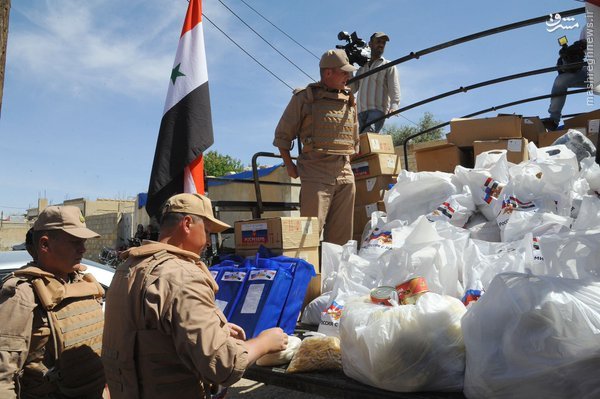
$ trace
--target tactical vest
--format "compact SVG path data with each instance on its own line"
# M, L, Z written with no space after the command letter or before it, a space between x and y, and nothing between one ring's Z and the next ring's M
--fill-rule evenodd
M43 358L35 359L24 366L24 375L43 376L42 386L36 387L36 392L43 392L47 394L54 392L72 398L97 398L101 396L106 382L100 356L103 327L103 315L101 301L105 291L91 274L84 274L82 280L68 284L63 284L51 274L32 265L14 272L15 277L25 279L30 282L39 303L48 316L50 331L49 341L44 345L54 356L54 361L49 370L43 362Z
M355 154L355 138L354 134L356 121L356 111L353 93L336 93L309 86L305 89L307 93L307 102L303 105L308 108L308 114L304 119L301 126L299 135L303 144L302 152L318 151L329 154L345 155Z
M205 397L210 398L208 384L206 391L198 377L184 366L179 358L171 336L154 329L148 329L145 324L143 311L145 294L149 286L159 278L152 275L152 271L161 264L169 260L178 258L175 254L162 250L158 252L149 247L147 255L143 253L145 247L136 247L136 258L131 257L117 268L116 273L112 281L107 303L105 328L111 334L105 334L102 355L109 387L112 399L163 398L175 398L179 396L199 398ZM140 261L138 256L143 257L148 256Z

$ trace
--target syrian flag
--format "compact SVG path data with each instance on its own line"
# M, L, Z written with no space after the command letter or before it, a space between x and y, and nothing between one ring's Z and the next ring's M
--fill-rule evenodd
M202 23L202 7L201 0L190 0L169 82L169 86L158 137L148 191L147 211L150 216L158 216L162 205L171 195L184 192L204 194L204 175L202 153L214 143L213 135L207 70Z

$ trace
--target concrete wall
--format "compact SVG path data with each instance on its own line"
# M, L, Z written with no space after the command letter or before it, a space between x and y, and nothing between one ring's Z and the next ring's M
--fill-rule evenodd
M30 225L26 223L12 223L4 221L0 227L0 251L12 250L12 246L15 245L20 244L25 242L25 236L27 232L30 227Z
M110 214L94 215L86 217L86 223L87 227L101 235L101 237L87 240L86 245L87 252L86 252L85 257L95 261L99 261L99 255L103 247L117 248L119 244L119 239L118 235L119 227L119 223L122 218L120 214L116 213L108 213Z
M110 213L133 212L135 204L135 200L117 200L107 199L87 200L83 198L76 199L64 200L63 205L78 206L86 218L89 216Z

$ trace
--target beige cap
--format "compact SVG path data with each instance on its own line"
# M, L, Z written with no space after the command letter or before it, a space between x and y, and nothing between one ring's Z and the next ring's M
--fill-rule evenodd
M232 227L231 226L215 218L212 209L212 205L210 199L200 194L183 193L172 196L166 202L163 208L163 214L170 213L179 213L190 214L205 217L210 223L206 226L211 233L218 233Z
M33 231L61 230L75 237L86 239L100 237L100 235L86 227L85 219L78 207L74 206L49 206L41 212L33 227Z
M375 38L385 38L387 42L388 41L390 40L388 36L383 32L376 32L372 34L370 40L373 40Z
M347 55L345 51L341 49L337 49L333 50L329 50L323 54L320 60L319 67L322 68L339 68L344 71L349 72L353 72L357 70L357 68L350 64Z

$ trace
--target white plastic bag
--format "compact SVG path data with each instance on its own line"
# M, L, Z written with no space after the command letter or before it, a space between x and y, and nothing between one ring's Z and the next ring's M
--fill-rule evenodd
M403 220L410 224L416 220L419 216L427 214L438 207L447 198L457 193L457 188L452 180L452 175L444 172L421 172L415 173L404 170L398 176L397 183L393 188L385 193L384 198L388 221L399 220Z
M331 292L327 292L322 294L318 297L314 299L306 306L302 312L301 319L301 323L311 325L319 325L321 318L322 313L326 310L330 302L330 298Z
M457 299L432 293L426 293L413 305L387 306L372 304L366 299L349 301L343 313L340 329L340 337L342 353L342 366L345 374L361 382L383 389L399 392L432 391L458 391L462 390L465 352L460 327L460 320L465 312L464 305Z
M380 212L374 212L371 216L371 223L368 224L369 230L362 239L358 255L364 259L371 260L377 259L380 256L392 248L392 233L393 229L406 225L406 222L399 220L393 220L389 222L387 217L383 217Z
M332 290L335 279L336 279L340 264L343 258L347 260L349 256L353 254L356 255L357 251L357 242L353 240L350 240L342 246L336 244L325 242L321 242L321 264L322 286L322 292L328 292Z
M595 230L572 231L566 234L553 234L540 237L539 242L543 256L547 269L547 274L553 276L578 279L591 279L600 282L600 227L597 226Z
M533 143L530 143L534 153L530 152L531 155L530 160L537 162L542 162L550 160L553 162L567 166L576 171L579 170L579 165L575 153L563 145L558 145L541 148L537 148Z
M481 214L477 212L472 215L465 227L470 233L471 238L491 242L501 242L501 234L500 229L496 221L490 221Z
M588 195L583 197L580 207L577 219L575 221L572 226L573 230L589 230L600 227L600 197Z
M470 190L466 186L467 190L465 193L453 195L448 198L444 201L435 209L426 216L429 221L445 221L457 227L464 227L467 222L476 209Z
M357 296L361 296L368 295L371 289L379 285L379 281L381 280L380 273L377 268L373 267L370 261L363 259L357 255L351 255L346 259L342 259L333 287L329 303L326 309L321 315L321 320L319 325L318 332L330 336L339 336L339 320L343 309L347 300Z
M469 398L503 399L560 398L583 398L590 399L600 397L600 380L597 375L600 367L600 284L577 280L508 273L497 276L492 282L486 294L469 308L462 320L462 328L467 356L464 386L464 393Z
M508 180L508 168L505 161L496 165L489 169L468 169L458 165L455 169L455 175L457 180L463 185L467 185L471 191L473 200L479 211L489 220L495 220L497 213L495 209L495 205Z
M517 241L505 243L495 243L477 240L471 240L464 253L464 260L463 283L466 290L474 290L487 291L489 285L497 274L505 272L525 272L531 269L533 259L532 246L533 238L531 233L527 233L523 239Z
M531 232L535 236L539 236L549 234L565 233L569 231L573 220L567 216L562 216L547 212L525 211L517 211L512 212L501 230L502 242L508 242L522 239L526 234Z
M585 159L580 162L581 168L581 177L585 179L588 183L591 191L587 194L594 195L600 196L600 166L595 161L595 159L590 157Z
M394 286L415 277L424 277L430 291L436 293L450 295L458 298L463 292L463 287L460 281L459 272L462 268L459 264L462 258L456 251L464 246L464 237L457 235L456 241L442 237L436 230L435 225L427 221L426 217L421 217L411 225L400 229L393 229L394 248L384 254L376 260L375 271L381 273L380 285L389 285Z

